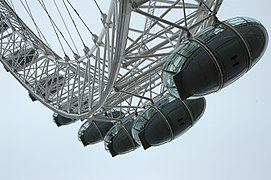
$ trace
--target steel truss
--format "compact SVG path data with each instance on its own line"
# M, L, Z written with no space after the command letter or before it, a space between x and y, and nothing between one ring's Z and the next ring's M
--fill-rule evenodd
M27 90L33 99L36 99L55 112L66 117L76 119L86 119L97 113L114 108L120 108L125 112L130 113L144 106L146 102L166 92L161 82L161 70L165 60L171 52L181 41L205 28L214 22L222 0L175 0L171 1L165 0L111 0L108 12L103 20L103 26L99 35L93 35L93 45L90 49L86 44L82 54L74 54L74 59L65 54L63 58L41 40L41 36L33 32L20 18L8 2L4 0L0 0L0 42L0 60L4 66Z

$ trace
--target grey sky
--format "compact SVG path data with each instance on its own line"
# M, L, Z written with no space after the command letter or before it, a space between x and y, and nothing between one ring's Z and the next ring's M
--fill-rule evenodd
M172 142L159 147L151 148L145 151L141 148L129 154L113 158L104 150L103 143L85 148L77 141L77 131L81 124L80 122L70 126L59 128L52 122L51 111L38 102L32 103L28 96L26 91L4 68L0 68L1 95L0 107L1 111L0 130L0 179L11 180L20 179L35 180L62 179L69 180L78 179L82 180L91 179L97 179L101 180L112 179L124 180L129 179L151 179L162 180L166 179L213 180L238 180L242 179L251 180L259 179L266 180L271 179L271 114L270 97L271 87L270 81L271 73L271 49L269 45L264 56L252 70L235 83L220 92L207 96L207 110L199 122L185 134ZM240 0L224 0L218 16L222 20L236 16L245 16L252 17L262 22L269 32L271 32L270 13L271 2L267 0L252 1Z

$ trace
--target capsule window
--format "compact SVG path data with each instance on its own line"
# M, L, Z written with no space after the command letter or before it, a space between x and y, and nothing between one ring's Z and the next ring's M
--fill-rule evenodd
M155 108L151 107L149 108L140 116L143 117L148 120L149 119L151 119L157 112L157 110Z
M171 61L167 64L169 65L165 66L165 69L172 72L178 72L180 68L186 59L186 58L179 54L173 54L175 55L171 56Z
M197 42L191 41L188 42L190 43L186 43L184 47L183 45L179 52L179 54L180 54L185 57L188 58L199 48L200 48L200 46ZM184 60L183 64L185 62Z
M206 43L207 42L215 37L219 34L225 31L227 29L221 25L214 25L216 26L211 26L200 32L196 35L196 39L197 38Z
M231 25L236 26L238 25L247 23L247 22L244 18L238 17L234 17L236 18L231 18L231 19L224 21L227 23Z

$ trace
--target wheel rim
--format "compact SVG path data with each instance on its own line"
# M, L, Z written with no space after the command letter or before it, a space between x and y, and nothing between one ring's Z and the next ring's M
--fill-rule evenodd
M74 53L69 54L64 52L63 58L51 49L50 45L45 42L43 36L35 26L37 33L35 33L20 19L19 14L10 7L12 4L5 1L0 1L1 21L1 50L1 61L7 69L28 91L33 97L55 112L70 118L79 119L86 119L101 110L105 111L112 108L122 108L125 112L135 111L157 96L166 92L162 85L161 78L161 70L165 59L175 47L179 43L188 36L192 36L212 23L223 0L208 0L204 1L198 0L161 2L152 0L148 1L134 0L132 4L125 1L112 0L110 4L99 35L93 34L93 46L83 44L82 54ZM20 56L23 60L18 58L9 65L7 59L15 57L17 50L21 50ZM35 49L34 54L26 53L29 48ZM56 83L40 83L51 81ZM57 78L61 76L63 79Z

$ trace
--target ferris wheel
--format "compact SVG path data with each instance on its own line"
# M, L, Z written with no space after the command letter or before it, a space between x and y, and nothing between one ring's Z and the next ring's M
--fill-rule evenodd
M176 130L168 120L164 121L169 137L167 141L174 140L184 129L193 125L201 116L205 108L205 100L200 93L198 98L186 100L172 91L165 79L171 71L169 67L168 58L182 46L191 39L201 44L196 47L202 46L206 48L206 43L198 42L196 36L220 20L216 16L223 0L175 0L171 1L157 0L111 0L106 13L102 11L98 2L94 0L92 9L98 9L97 18L101 18L101 28L100 33L95 34L87 24L86 19L74 3L68 0L46 2L39 0L35 2L43 13L47 23L55 37L55 42L47 42L48 38L38 23L43 20L35 18L33 2L25 0L16 1L0 0L0 34L1 44L0 49L1 61L5 69L15 77L28 92L31 99L40 102L54 112L54 119L58 126L69 124L78 120L85 121L78 133L80 140L86 145L105 139L106 148L113 156L119 154L117 148L112 146L112 137L116 136L121 130L128 135L127 142L130 149L134 149L140 144L146 149L152 145L142 134L142 127L137 129L138 125L145 119L157 112L161 114L161 118L167 119L164 106L172 103L179 107L178 111L182 111L187 120L178 120L180 126L189 122L185 128ZM225 79L218 61L212 56L219 72L218 88L213 91L221 89ZM23 9L25 14L32 22L32 27L25 23L20 15L19 8ZM216 29L216 33L226 28L233 29L233 20L220 29ZM53 43L58 44L60 48L59 52L54 51ZM245 48L249 45L242 39ZM192 51L196 48L192 46L187 51ZM241 19L246 22L250 20ZM253 56L248 53L249 57Z

